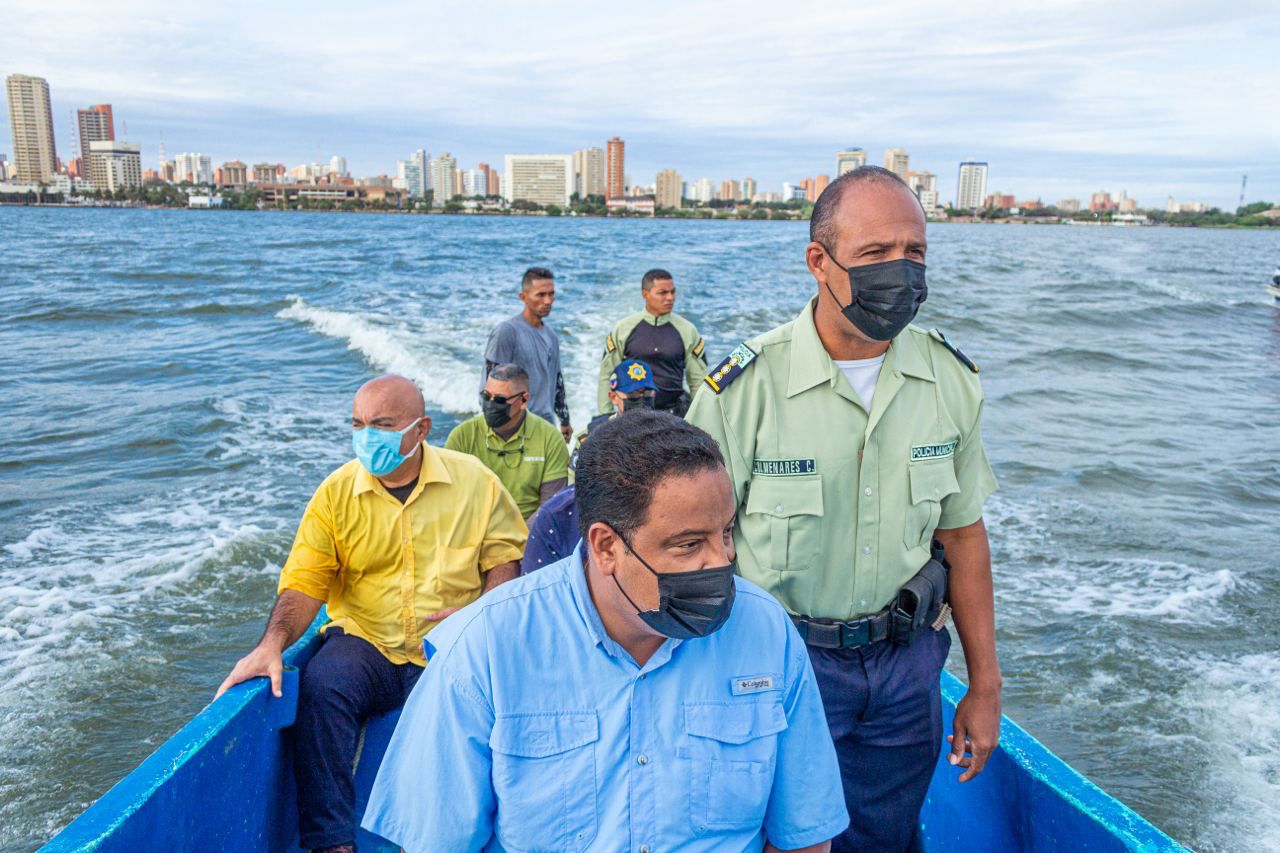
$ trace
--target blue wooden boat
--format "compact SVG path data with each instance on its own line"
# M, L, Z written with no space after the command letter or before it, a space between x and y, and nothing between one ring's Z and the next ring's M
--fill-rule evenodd
M289 749L282 732L295 719L298 671L319 647L319 621L287 651L284 696L276 700L262 678L237 686L203 711L41 849L46 853L209 850L297 852L297 821ZM954 780L958 772L941 757L920 819L927 851L1122 851L1168 851L1185 849L1128 807L1100 790L1006 717L1002 721L1002 743L979 778L960 786ZM361 814L378 767L399 715L395 712L370 721L363 734L356 767L357 806ZM949 732L956 703L966 688L945 671L942 676L944 727ZM361 852L396 853L399 847L362 831L357 841Z

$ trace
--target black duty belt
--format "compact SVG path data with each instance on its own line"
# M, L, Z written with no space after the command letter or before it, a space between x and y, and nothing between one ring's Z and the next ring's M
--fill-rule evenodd
M923 627L940 622L945 616L950 567L940 543L935 540L931 549L931 558L898 592L890 603L878 613L852 621L820 620L805 616L791 616L797 631L807 645L828 649L856 648L889 639L897 645L909 645Z

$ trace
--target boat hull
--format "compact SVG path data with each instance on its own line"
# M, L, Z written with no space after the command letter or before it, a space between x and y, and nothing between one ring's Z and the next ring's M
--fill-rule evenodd
M209 706L41 849L44 853L170 851L202 849L297 852L297 819L289 740L282 731L294 721L297 696L297 674L319 647L319 621L286 652L285 696L275 699L261 678L236 687ZM945 761L945 742L921 816L923 844L927 851L1016 850L1167 851L1184 849L1136 813L1089 782L1005 716L1002 721L1002 742L980 777L962 785L954 781L960 772ZM398 718L398 712L374 718L364 730L356 764L357 809L362 814L376 772ZM956 703L964 694L964 685L945 671L942 676L944 731L950 731ZM362 831L357 843L362 853L395 853L399 847Z

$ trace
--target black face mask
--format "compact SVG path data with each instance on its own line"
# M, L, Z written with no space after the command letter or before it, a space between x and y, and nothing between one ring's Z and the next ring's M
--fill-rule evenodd
M511 419L510 412L511 403L514 397L485 398L482 394L481 399L481 406L485 421L488 426L495 429L509 423Z
M823 246L833 263L848 274L852 301L840 311L851 324L869 338L879 341L890 341L908 326L915 317L919 307L927 298L924 264L907 259L902 259L867 265L846 268L835 261L831 250ZM828 290L838 305L839 301L827 283Z
M736 566L734 562L722 567L671 573L658 573L623 540L625 548L649 571L657 577L660 600L657 610L641 611L622 587L615 572L613 578L620 591L644 622L655 631L670 638L683 640L705 637L721 628L730 615L736 592L734 577Z
M622 412L632 411L640 409L653 409L655 406L655 397L651 396L646 396L634 399L624 396L622 402Z

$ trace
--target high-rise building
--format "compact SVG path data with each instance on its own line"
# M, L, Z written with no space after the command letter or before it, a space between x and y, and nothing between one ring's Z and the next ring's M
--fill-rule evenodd
M906 182L909 170L909 155L903 148L891 148L886 150L884 158L884 168L896 174Z
M719 199L723 201L736 201L740 199L741 195L741 188L738 181L731 179L727 179L721 182L719 195Z
M341 178L349 177L346 159L339 155L333 155L330 160L327 174Z
M655 184L655 199L657 207L666 208L682 208L682 184L681 177L675 169L668 168L659 172L656 177Z
M695 184L689 197L693 200L705 203L712 201L714 197L713 181L709 178L705 177L698 180Z
M52 180L57 170L57 159L48 82L43 78L18 74L7 76L6 84L13 141L14 169L17 182L38 184Z
M254 183L273 183L275 180L275 165L267 162L261 162L252 166L252 179Z
M804 198L809 201L816 201L816 195L814 190L815 184L814 180L811 178L803 178L800 183L800 188L803 190Z
M220 167L221 179L218 183L224 186L245 186L248 182L248 166L242 161L234 160L226 162Z
M623 197L626 185L625 164L625 142L616 136L607 141L607 154L605 184L605 194L607 198Z
M590 195L604 196L606 192L605 171L605 151L598 147L590 147L577 151L574 155L575 191L583 198Z
M936 175L927 171L912 171L908 173L906 180L909 187L918 195L920 191L936 191Z
M863 148L853 147L836 152L836 173L837 177L862 166L866 165L867 155Z
M501 174L498 170L491 168L488 174L488 194L491 196L502 196L502 181Z
M544 205L569 206L574 186L573 156L569 154L507 154L505 158L505 189L504 196L508 202L523 201Z
M412 154L408 160L397 162L397 181L410 197L424 197L430 186L430 156L424 149L419 149Z
M478 185L479 190L478 195L487 195L491 194L489 190L491 179L491 167L485 163L479 163L476 170L482 177L483 183Z
M963 210L976 210L980 208L987 194L986 189L987 185L988 167L988 162L967 161L960 163L957 188L956 203L956 208Z
M96 141L111 141L115 140L112 105L108 104L92 105L90 108L77 110L77 120L79 139L79 147L82 160L82 176L93 183L92 161L89 156L90 144Z
M755 179L748 177L743 179L742 186L742 192L743 198L749 201L753 201L757 193L757 183Z
M466 182L464 170L455 167L454 174L454 196L464 195L466 190Z
M180 183L185 182L200 184L208 184L213 182L213 170L210 156L197 153L182 153L174 156L175 172L175 181Z
M483 196L487 194L488 180L488 168L486 164L479 164L476 169L468 170L464 173L464 184L463 195L470 197Z
M89 154L90 171L93 176L94 189L112 191L137 187L142 185L142 176L140 146L136 144L107 140L90 142Z
M825 174L819 174L814 180L814 196L815 200L820 197L830 182L830 177Z
M7 154L0 153L0 182L7 182L9 179L9 173L10 165L7 158Z
M434 193L433 200L433 206L439 206L451 200L455 194L456 166L456 160L446 151L438 158L430 160L430 187Z
M1117 203L1112 197L1110 193L1105 191L1099 191L1092 194L1088 209L1092 212L1103 212L1113 210L1117 207Z

